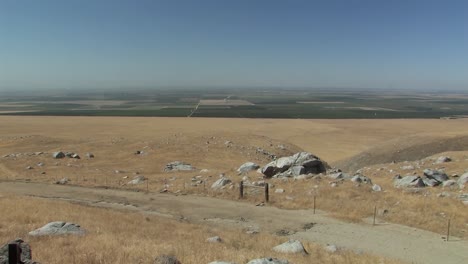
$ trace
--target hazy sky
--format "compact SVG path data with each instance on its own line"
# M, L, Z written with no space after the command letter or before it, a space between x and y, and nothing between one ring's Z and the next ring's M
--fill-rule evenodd
M438 1L424 0L341 0L306 1L242 0L171 0L163 1L127 0L75 0L0 0L0 89L35 88L170 86L245 86L318 87L468 89L468 1L442 0Z

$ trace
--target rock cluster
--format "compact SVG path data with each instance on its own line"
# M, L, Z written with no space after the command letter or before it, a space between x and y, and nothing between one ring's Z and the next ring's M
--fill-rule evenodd
M71 152L67 152L65 153L61 151L60 151L52 153L52 157L55 159L61 159L66 157L71 158L77 159L81 159L81 158L77 153Z
M398 175L394 178L394 186L398 188L412 188L435 187L440 185L446 188L451 188L459 186L461 190L468 181L468 173L463 174L458 180L451 179L447 174L440 170L425 169L422 176L413 175L409 175L402 177Z

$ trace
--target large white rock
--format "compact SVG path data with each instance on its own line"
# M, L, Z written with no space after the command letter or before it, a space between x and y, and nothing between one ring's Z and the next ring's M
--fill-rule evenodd
M40 228L29 232L29 235L34 236L56 235L64 235L68 234L81 235L85 233L85 231L78 225L73 223L57 221L58 222L51 222Z
M300 241L296 240L289 240L289 241L274 247L273 250L277 252L284 253L298 253L307 254L306 250L304 249L303 245Z
M308 173L316 174L321 173L326 171L327 165L321 161L318 157L310 153L306 152L298 152L292 156L282 157L276 160L269 163L262 168L261 171L266 177L287 177L296 176L300 174L310 174Z

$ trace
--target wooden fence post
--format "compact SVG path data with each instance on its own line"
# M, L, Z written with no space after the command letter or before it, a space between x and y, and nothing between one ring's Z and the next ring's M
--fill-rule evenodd
M8 264L17 264L22 263L21 260L21 249L19 244L17 243L11 243L9 244L8 245Z
M239 198L242 199L244 195L243 190L244 192L244 188L243 181L241 181L239 185Z
M313 210L313 214L317 213L316 212L316 197L314 194L314 199Z
M375 205L374 209L373 222L373 226L375 226L376 221L376 217L377 209Z
M267 182L265 185L265 202L269 202L269 185Z
M450 229L450 219L448 219L447 233L447 237L446 241L449 241Z

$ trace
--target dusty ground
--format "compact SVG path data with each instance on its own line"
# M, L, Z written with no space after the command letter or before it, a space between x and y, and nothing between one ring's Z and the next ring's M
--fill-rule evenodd
M406 194L392 188L391 179L396 173L408 173L399 170L400 162L419 160L438 153L455 150L460 152L448 153L455 156L457 162L446 166L449 173L463 173L468 165L466 158L468 147L468 120L287 120L261 119L147 118L60 117L0 117L0 179L11 181L51 183L64 177L71 179L71 184L90 187L105 187L155 192L167 187L172 192L207 195L232 199L237 199L237 190L233 188L221 193L212 192L209 187L218 177L219 173L224 173L236 182L242 178L234 171L241 164L249 160L263 165L272 159L265 152L278 156L284 156L303 150L313 153L333 166L353 170L366 166L365 173L386 190L379 195L370 192L367 187L344 184L332 190L327 181L286 182L278 181L271 182L278 188L285 188L286 194L272 196L272 206L291 209L310 208L314 195L320 199L319 208L327 211L335 217L362 224L351 226L358 230L367 217L371 216L374 206L389 209L391 213L381 220L420 228L442 234L448 217L453 218L454 234L465 239L468 225L468 211L462 203L453 199L436 199L435 194L443 190L437 189L429 190L421 195ZM391 236L384 235L391 230L375 234L374 238L360 237L363 246L356 245L357 233L348 234L349 239L339 239L342 232L332 235L331 230L341 230L333 226L326 235L336 244L386 255L390 252L377 252L379 248L397 250L390 246L377 243L378 239L393 241ZM432 247L414 247L430 240L416 241L409 240L409 244L389 243L396 246L407 245L404 260L415 261L410 255L421 250L416 256L430 254ZM182 160L195 166L198 171L186 173L167 173L163 171L165 164L175 160ZM51 153L58 150L77 152L83 159L52 159ZM125 183L137 174L149 177L149 184L129 187ZM457 263L458 257L467 257L450 251L440 252L442 256ZM249 192L245 201L251 204L262 201L261 195ZM411 228L390 224L396 233L411 233ZM199 175L207 184L193 187L191 178ZM444 247L439 245L441 235L430 233L435 244L433 248ZM92 152L96 156L93 160L85 158L85 152ZM108 203L120 203L122 199L115 196ZM305 239L326 243L315 236L311 237ZM255 181L260 175L252 173L248 175ZM288 211L292 216L303 211ZM201 173L199 169L207 169L208 173ZM465 245L461 241L454 248ZM421 173L422 167L413 173ZM343 223L328 219L331 223ZM221 209L215 206L213 212ZM126 198L130 193L121 194ZM138 156L135 151L143 151ZM385 230L380 225L378 230Z

